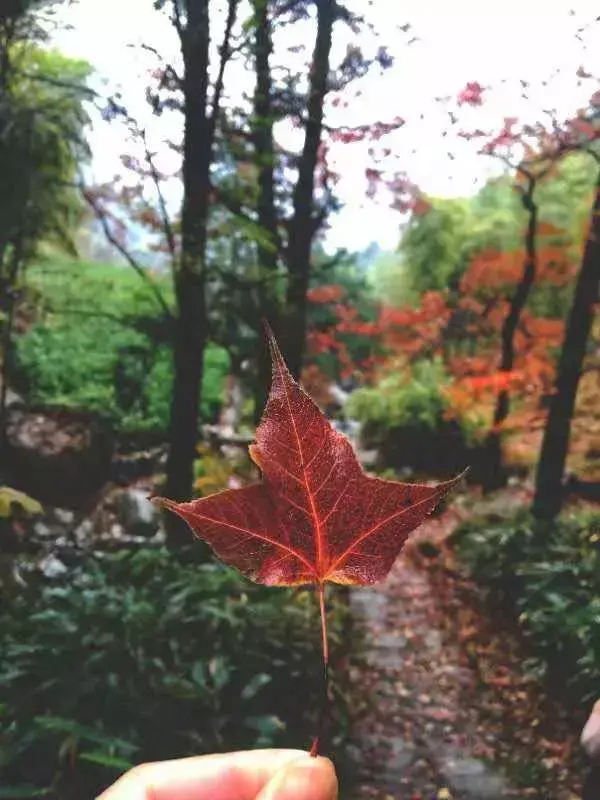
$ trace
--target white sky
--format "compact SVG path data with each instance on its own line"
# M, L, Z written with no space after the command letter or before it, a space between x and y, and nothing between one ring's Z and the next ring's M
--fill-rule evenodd
M498 166L488 157L476 154L477 143L468 143L454 136L459 127L442 136L449 123L445 111L433 98L457 94L469 80L489 86L483 107L461 111L464 128L498 128L504 116L514 116L531 123L542 117L542 108L556 108L563 117L584 105L598 85L591 80L577 82L576 71L582 65L592 74L600 77L600 23L592 22L600 12L597 0L504 0L494 5L475 0L374 0L366 13L385 34L380 43L386 46L397 61L384 75L376 74L361 83L362 94L340 113L344 123L355 124L371 120L389 120L399 114L408 124L390 140L397 165L427 193L447 196L471 194ZM134 43L151 43L164 53L176 52L175 34L162 16L152 9L152 0L81 0L61 14L73 29L58 32L53 41L65 54L87 59L113 90L118 83L122 87L124 101L134 116L150 120L144 98L146 69L157 64L153 57L127 45ZM369 162L366 145L339 145L334 156L342 178L338 190L346 207L333 221L327 240L328 248L362 249L374 240L387 250L397 246L400 216L385 203L366 200L364 171ZM94 179L108 181L120 168L118 156L127 150L120 127L96 123L91 137ZM520 78L530 82L529 101L521 99ZM238 71L230 76L242 86L249 74ZM412 26L408 35L397 29L407 22ZM406 42L414 35L420 39L407 47ZM575 32L586 25L579 40ZM161 136L160 127L155 127L155 136Z

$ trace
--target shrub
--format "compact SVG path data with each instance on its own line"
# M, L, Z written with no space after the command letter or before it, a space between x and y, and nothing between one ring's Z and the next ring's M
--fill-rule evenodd
M402 371L388 375L376 386L357 390L350 396L345 409L346 415L362 423L365 445L379 447L383 466L398 468L407 466L434 475L463 469L470 461L468 448L475 437L475 428L465 420L448 419L449 402L446 390L450 380L441 361L436 359L417 362L409 374Z
M537 678L548 678L570 694L574 702L584 704L596 699L600 680L600 512L564 512L555 525L537 524L529 514L520 512L507 519L474 519L457 530L455 537L461 559L477 582L485 588L494 605L513 611L531 646L532 659L530 665Z
M38 318L36 323L17 339L15 350L14 381L29 402L66 405L99 412L120 431L165 430L168 423L173 371L168 326L149 291L131 271L123 267L51 260L30 271L29 284ZM223 348L209 343L205 356L201 415L207 420L214 418L220 408L225 378L229 369L229 356ZM165 291L168 297L168 282L163 280Z
M349 399L346 408L347 415L367 424L372 424L389 429L397 428L422 427L434 429L438 426L448 406L443 389L449 382L443 364L438 360L416 362L410 376L402 372L396 372L387 376L375 387L365 387L354 392Z
M187 549L176 555L157 549L98 556L72 571L65 580L44 580L9 598L0 608L0 766L4 787L29 785L31 792L44 790L62 800L94 796L133 762L256 746L307 745L314 730L321 681L318 613L311 592L273 589L252 585L233 571L213 563L197 565ZM344 613L341 603L333 602L331 616L332 644L339 649ZM24 788L10 796L33 796Z

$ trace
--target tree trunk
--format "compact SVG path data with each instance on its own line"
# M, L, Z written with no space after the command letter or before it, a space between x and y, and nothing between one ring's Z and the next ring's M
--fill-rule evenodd
M274 182L275 153L273 131L272 82L269 62L273 47L271 25L267 0L254 0L255 26L255 54L256 82L254 98L253 133L256 163L259 171L258 176L259 192L257 208L261 237L257 247L259 270L259 292L262 317L269 322L277 337L279 333L279 305L277 291L278 253L278 237ZM270 383L271 368L269 348L264 333L259 331L258 376L256 386L254 416L256 424L260 419L265 404Z
M287 251L287 264L289 273L286 303L286 327L283 345L289 368L294 377L299 378L302 366L305 345L307 294L309 282L312 244L318 225L315 219L313 206L316 169L323 125L323 104L327 89L333 25L335 20L337 4L335 0L316 0L317 12L317 32L309 78L309 91L304 143L298 166L298 177L293 196L293 214L290 224Z
M184 65L183 87L185 120L183 154L183 200L181 230L181 260L175 276L175 291L177 315L174 325L174 382L170 414L169 441L165 495L180 502L189 499L192 490L194 461L196 454L204 350L207 337L205 282L205 264L210 182L209 173L212 154L211 125L207 110L209 51L209 0L195 0L187 4L187 22L179 31ZM191 540L187 527L174 515L168 515L167 530L169 544L177 545Z
M538 210L534 200L535 180L530 177L528 188L522 197L523 205L528 214L528 222L525 237L525 261L521 279L511 300L509 311L503 323L501 334L501 356L499 368L500 373L509 373L514 369L515 355L515 337L522 313L535 280L537 268L536 238ZM483 491L489 491L505 486L507 477L503 468L502 453L502 426L508 416L510 409L510 397L508 389L504 388L498 394L495 410L492 429L488 435L485 447L485 468L482 480Z
M574 411L578 384L582 373L588 340L592 325L595 305L599 298L600 276L600 178L599 174L590 225L590 233L584 250L571 308L568 316L563 345L558 365L555 391L552 396L538 466L532 512L539 519L553 519L560 511L563 499L563 476L568 450L571 422Z
M13 244L12 260L5 279L0 271L0 290L5 289L5 297L0 297L0 311L4 311L6 315L3 325L0 329L1 337L0 345L2 361L0 368L0 479L2 481L2 464L6 463L6 448L8 389L8 384L13 343L13 331L18 300L17 291L17 278L22 267L23 253L23 240L20 234Z

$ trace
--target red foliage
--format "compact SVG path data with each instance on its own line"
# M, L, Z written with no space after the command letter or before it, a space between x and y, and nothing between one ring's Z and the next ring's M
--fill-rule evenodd
M399 129L404 126L405 120L398 116L388 122L378 121L368 125L362 125L354 127L341 127L330 132L330 137L331 141L344 143L346 144L365 141L378 141L383 137Z
M483 252L474 257L460 282L458 295L453 297L444 292L431 292L423 296L419 307L392 308L384 307L380 310L379 328L383 343L390 350L407 357L409 363L421 357L442 356L453 381L448 393L453 414L464 414L476 406L491 409L495 397L502 391L514 391L537 402L540 394L551 390L554 378L553 350L559 347L563 336L563 320L537 317L527 308L522 313L515 336L516 359L514 369L509 372L499 372L500 335L509 307L509 301L523 273L525 254L521 249L511 252ZM538 254L536 285L565 286L571 280L576 267L563 248L551 246L542 248ZM558 236L562 232L552 225L541 223L540 238ZM476 353L462 343L477 341Z
M343 286L331 284L313 288L307 292L307 298L310 302L327 304L330 303L335 303L341 300L345 293Z
M468 82L463 90L458 94L458 104L461 105L466 104L474 106L478 106L482 105L482 96L484 89L477 81L473 82Z

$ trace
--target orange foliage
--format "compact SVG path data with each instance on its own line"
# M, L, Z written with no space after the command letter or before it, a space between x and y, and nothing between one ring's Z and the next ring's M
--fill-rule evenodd
M473 258L460 283L461 294L485 298L497 295L500 290L513 287L520 282L526 260L526 255L523 249L510 252L485 251ZM564 249L557 247L544 247L537 256L535 284L548 283L557 286L566 285L571 279L577 267L572 263ZM559 230L548 223L540 223L547 235L556 235Z
M554 378L554 353L560 346L563 335L563 320L536 317L528 308L522 312L514 339L516 354L514 368L507 372L499 370L501 331L510 307L510 298L522 277L526 254L520 249L505 253L488 251L479 254L473 259L460 283L458 296L453 298L445 292L430 292L422 297L420 307L395 309L383 307L379 316L380 334L386 346L391 350L403 354L410 361L423 356L441 355L454 381L447 391L452 417L481 411L491 421L493 408L498 394L505 391L516 394L529 401L528 414L537 408L540 394L551 391ZM569 282L575 269L566 252L560 247L544 247L538 252L535 284L562 286ZM542 224L540 233L551 237L561 232L551 224Z
M340 364L342 378L360 372L364 380L381 364L381 356L371 355L360 364L353 364L341 334L357 334L376 339L387 353L401 355L401 362L393 365L393 369L405 369L417 358L441 356L453 380L447 391L450 417L474 415L492 424L494 407L499 393L508 392L519 397L522 402L503 425L505 431L526 421L526 428L537 426L540 418L539 398L552 390L555 373L554 357L563 339L563 320L538 317L528 308L522 311L514 338L515 356L514 368L509 371L500 371L501 333L515 288L521 280L527 260L523 248L510 252L485 251L473 258L454 295L446 291L433 291L422 294L418 306L395 308L383 305L375 322L362 321L356 308L342 302L343 290L337 286L321 287L311 292L310 300L317 303L331 303L337 323L329 331L312 331L309 335L309 348L312 353L334 352ZM537 255L535 285L566 286L577 268L566 249L554 245L539 247ZM562 231L550 223L540 222L537 233L539 237L558 237Z
M336 303L340 301L345 294L345 290L340 285L324 285L326 286L317 287L310 289L307 293L307 298L310 302L327 304L328 303Z

